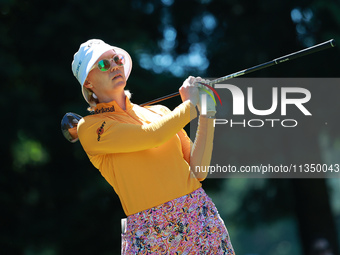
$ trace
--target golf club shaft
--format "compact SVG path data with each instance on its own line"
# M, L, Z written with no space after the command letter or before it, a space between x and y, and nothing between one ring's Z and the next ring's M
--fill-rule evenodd
M209 81L208 85L212 86L211 85L222 82L226 80L234 78L240 76L269 67L275 65L307 55L323 50L333 47L335 47L335 43L334 39L331 39L331 40L321 43L317 45L313 46L307 48L287 55L280 57L268 62L240 71L222 77L211 81ZM161 97L151 101L141 104L141 106L145 106L157 103L174 97L179 95L179 92L175 92L166 96Z

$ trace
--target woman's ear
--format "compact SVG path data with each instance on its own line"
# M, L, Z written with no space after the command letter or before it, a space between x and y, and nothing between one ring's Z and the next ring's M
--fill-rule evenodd
M93 85L89 82L87 81L89 80L85 80L84 85L86 88L93 88Z

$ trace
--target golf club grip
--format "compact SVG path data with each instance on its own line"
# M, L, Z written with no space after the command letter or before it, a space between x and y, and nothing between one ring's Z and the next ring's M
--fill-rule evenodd
M310 54L323 50L330 48L335 47L335 41L336 40L332 39L331 40L324 42L314 46L289 54L273 60L276 64L280 63L297 58Z

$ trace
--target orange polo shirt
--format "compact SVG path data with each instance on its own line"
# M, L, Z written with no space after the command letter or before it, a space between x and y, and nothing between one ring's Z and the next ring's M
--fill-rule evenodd
M92 164L97 168L119 196L124 211L127 216L153 207L190 193L202 186L189 169L190 151L190 140L183 129L191 120L197 117L195 107L188 101L183 103L172 111L162 106L141 107L132 103L126 97L126 110L121 109L115 101L98 104L95 111L96 114L84 117L78 124L78 133L79 139Z

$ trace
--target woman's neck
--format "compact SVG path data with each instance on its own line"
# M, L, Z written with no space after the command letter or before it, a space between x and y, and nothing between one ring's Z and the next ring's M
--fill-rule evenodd
M112 94L109 96L107 95L103 97L105 98L100 98L99 101L101 103L108 103L112 101L115 101L121 109L126 110L126 96L123 90L123 93L116 94Z
M115 99L114 99L119 106L122 110L126 110L126 97L124 92L123 94Z

